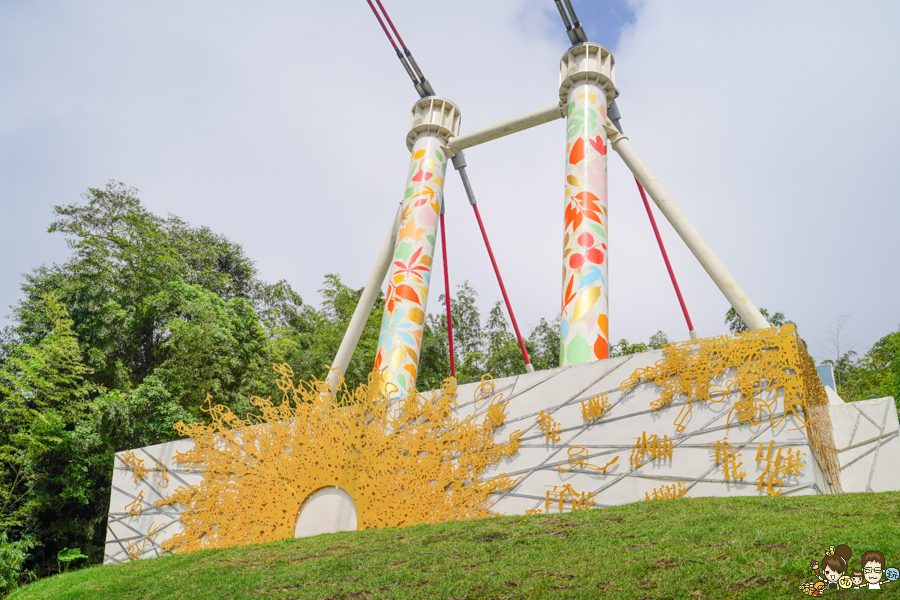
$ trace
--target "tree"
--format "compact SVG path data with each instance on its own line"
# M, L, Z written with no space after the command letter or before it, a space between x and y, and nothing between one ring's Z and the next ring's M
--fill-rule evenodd
M457 378L460 383L479 380L484 373L484 343L480 313L476 305L477 293L469 284L467 280L457 286L457 292L451 303L451 311L457 371Z
M633 344L629 343L627 339L622 339L616 344L611 347L610 357L621 356L645 352L653 350L660 349L664 346L669 343L667 335L661 330L652 335L647 343L638 342Z
M264 395L275 390L270 381L267 337L273 329L298 328L297 315L302 313L302 302L284 281L270 287L257 279L253 263L238 245L204 227L193 228L176 217L161 218L144 209L135 189L112 181L103 189L89 189L82 203L54 207L56 218L47 231L62 233L73 252L66 264L38 268L25 276L24 297L13 310L14 328L7 336L13 343L26 344L39 341L47 330L39 299L48 292L57 295L70 314L93 384L125 394L137 392L149 376L147 388L163 385L171 402L194 414L208 391L219 400L237 406L248 392ZM266 311L262 325L257 309Z
M59 457L71 450L69 444L77 423L89 415L94 406L90 399L102 389L88 381L90 369L84 365L71 319L59 300L54 295L44 295L33 308L43 324L43 336L33 344L11 344L4 349L4 359L0 366L0 528L16 537L12 541L5 535L2 541L5 548L0 551L19 558L16 569L22 571L26 562L25 550L37 549L31 559L39 561L48 548L52 551L56 538L65 536L72 527L67 511L83 499L83 476L68 468L72 463ZM4 572L5 587L10 585L9 575ZM42 515L53 514L48 522Z
M477 293L469 284L467 280L457 286L457 293L451 300L451 313L457 382L461 384L478 381L485 372L485 356L484 351L487 347L479 311L476 304ZM446 297L441 293L437 299L442 309L439 314L429 312L424 322L422 346L420 356L416 388L423 390L439 388L443 380L451 375L449 359L449 339L446 321Z
M429 313L426 317L423 326L423 334L416 385L418 389L422 390L439 389L443 380L451 375L449 356L449 341L446 320L446 299L444 294L439 294L438 301L443 310L438 313Z
M328 375L326 365L332 364L364 288L354 289L344 284L338 274L325 275L324 285L319 291L323 298L323 305L320 311L306 305L290 318L290 324L280 329L275 341L275 354L279 357L275 362L288 362L300 380L323 379ZM379 293L346 372L342 374L346 384L351 390L366 381L374 363L383 313L384 299L383 294Z
M490 373L494 378L507 377L525 372L525 364L517 338L511 331L506 318L505 307L498 299L489 313L484 329L485 345L486 349L484 367L485 372Z
M732 334L737 334L749 331L749 327L744 322L732 306L726 313L725 323ZM760 312L771 327L781 326L794 323L793 321L787 320L784 314L780 312L776 312L770 315L767 309L761 307Z
M839 361L825 360L834 366L839 395L848 402L888 396L893 396L900 408L900 329L878 340L861 359L855 359L856 353L852 351L845 352Z
M35 345L16 345L6 349L7 356L0 368L0 482L0 527L23 527L35 498L27 493L37 485L40 478L39 463L42 455L59 444L66 424L85 415L88 406L83 402L95 388L84 381L90 370L82 363L71 320L62 305L53 295L42 297L47 326L46 335Z
M533 367L537 370L544 370L560 366L560 350L561 346L560 325L560 314L551 323L541 318L526 340L526 345Z
M858 355L852 349L855 345L848 342L846 328L850 315L845 314L838 317L827 329L828 340L822 344L829 356L823 363L832 364L836 383L838 390L844 388L853 374L857 367Z
M176 439L173 423L204 418L198 408L208 392L240 413L250 410L249 396L277 394L270 365L301 344L295 340L319 318L283 281L272 287L257 279L255 268L240 246L202 227L195 229L176 217L161 218L145 210L133 189L113 181L103 189L89 189L81 203L55 207L50 232L63 233L72 252L66 263L38 267L24 277L22 300L13 308L13 325L2 333L0 352L0 515L14 540L39 542L27 566L42 575L57 569L56 553L66 548L79 547L96 563L102 557L112 461L115 451ZM274 343L281 336L292 343Z
M525 365L517 339L512 332L502 302L497 300L483 326L476 303L477 292L465 281L457 287L457 295L451 300L454 340L454 351L457 367L457 379L460 384L478 381L487 372L496 378L525 373ZM440 314L431 313L426 317L417 384L420 389L434 389L440 386L442 380L450 375L448 339L446 321L446 301L443 294L438 297L442 309ZM538 370L553 368L559 366L560 337L558 316L552 324L542 318L525 341L533 367Z

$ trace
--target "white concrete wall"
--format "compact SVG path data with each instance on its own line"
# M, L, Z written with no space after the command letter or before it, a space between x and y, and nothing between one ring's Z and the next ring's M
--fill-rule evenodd
M835 441L841 466L841 481L844 492L875 492L900 490L900 426L894 397L830 405L830 411L833 423Z
M141 558L158 556L162 553L160 543L183 530L179 512L175 506L156 508L153 503L169 495L179 487L199 484L203 479L199 473L183 470L173 461L177 452L185 452L194 446L191 438L171 442L137 449L133 451L136 458L143 461L143 466L150 472L143 479L136 482L132 470L123 466L122 458L123 452L117 453L114 465L107 530L104 564L111 564L129 561L128 548L130 544L140 548L138 554ZM140 503L143 507L140 516L128 516L126 506L134 502L142 491L144 495ZM167 468L169 481L167 487L162 487L160 473L155 471L158 461ZM151 527L156 528L157 533L148 538Z
M545 509L546 492L554 486L569 484L578 492L595 493L596 506L609 506L643 500L655 488L685 482L689 496L764 495L755 481L765 470L754 461L760 444L775 441L775 447L788 447L806 453L800 475L784 479L781 495L828 493L831 489L813 457L805 430L792 431L802 424L791 414L774 430L766 417L756 426L738 424L736 414L726 423L736 395L726 396L722 403L695 402L684 432L678 433L674 423L684 401L676 399L673 404L654 412L649 404L658 397L658 388L644 383L625 395L618 386L638 368L652 365L662 358L661 350L497 380L495 391L509 401L506 424L498 431L497 441L502 441L517 429L524 431L521 450L512 457L502 459L488 474L504 473L520 480L512 490L496 497L495 511L504 514L523 514L526 510ZM637 437L645 431L674 441L672 458L633 468L628 462ZM715 442L727 436L729 444L742 455L738 459L747 475L742 482L728 482L711 454ZM574 445L589 449L589 462L601 467L618 455L619 459L603 473L580 468L561 474L558 465L571 461L567 450ZM607 393L611 407L600 421L585 425L580 403L599 393ZM542 410L548 410L561 426L560 443L548 444L535 419ZM477 386L471 383L458 389L460 417L484 411L491 401L463 402L472 397ZM779 399L775 421L780 421L783 408Z
M618 386L638 368L652 365L662 358L662 350L639 354L499 379L491 396L475 401L477 383L458 387L456 418L484 414L494 397L508 402L506 423L497 431L497 443L506 442L513 431L522 430L521 448L516 455L503 459L488 471L488 476L503 473L519 480L510 491L495 496L495 510L502 514L522 514L533 509L544 511L547 489L571 485L573 490L594 494L594 506L601 507L643 500L655 488L684 482L689 496L764 495L755 482L765 469L755 461L760 443L805 452L800 475L784 478L781 495L830 493L830 486L810 448L806 432L791 414L775 429L766 416L757 426L737 424L736 414L727 419L737 395L725 396L722 402L695 402L684 432L678 433L674 424L684 400L654 412L649 405L660 393L654 385L642 384L623 395ZM130 470L125 471L118 454L114 469L105 563L128 561L128 543L144 544L140 557L158 556L161 542L182 529L176 507L154 508L151 504L183 485L198 484L201 475L180 470L173 460L176 451L185 452L193 443L189 439L135 450L151 473L137 484ZM841 479L844 491L900 490L900 470L890 464L900 459L900 438L896 411L892 398L830 406L842 470ZM296 535L308 535L356 528L356 513L349 496L333 487L315 493L299 512ZM645 431L673 441L672 458L633 467L628 463L637 437ZM739 482L727 482L721 467L714 464L712 443L727 436L747 475ZM618 455L618 460L603 473L581 467L562 474L558 465L571 461L567 450L576 445L588 450L587 462L601 467ZM611 407L601 420L587 424L582 415L581 401L605 392ZM535 419L545 409L560 426L560 442L548 444ZM170 485L164 490L157 483L152 470L158 460L169 469ZM143 490L145 508L139 517L127 517L125 507ZM145 539L153 523L162 527L155 536ZM783 407L780 399L774 421L780 420Z

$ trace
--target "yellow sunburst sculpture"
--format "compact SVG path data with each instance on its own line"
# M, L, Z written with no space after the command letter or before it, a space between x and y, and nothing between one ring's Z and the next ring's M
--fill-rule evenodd
M194 449L176 455L176 462L183 468L201 471L205 479L199 485L179 488L156 506L180 504L184 530L163 543L163 550L183 552L292 538L300 506L312 493L324 487L339 486L355 501L358 529L428 523L489 516L489 494L510 488L514 482L504 475L484 479L484 470L503 456L513 455L519 447L517 430L506 444L494 444L494 431L504 423L506 403L498 396L478 423L473 415L459 423L452 415L456 386L452 379L446 380L441 390L426 397L411 391L408 397L395 402L378 391L383 383L379 373L373 373L366 384L339 399L323 382L295 386L291 369L286 365L274 365L284 395L280 404L256 396L250 400L260 413L242 421L225 406L213 406L209 397L203 410L211 415L211 424L175 424L179 434L194 437Z

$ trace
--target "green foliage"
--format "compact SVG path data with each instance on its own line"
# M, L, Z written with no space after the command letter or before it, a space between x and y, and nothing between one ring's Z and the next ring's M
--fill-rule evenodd
M537 370L546 370L560 366L560 348L561 344L560 327L560 314L552 322L548 322L543 317L539 320L538 324L532 331L526 341L526 345L533 367Z
M511 330L506 317L506 307L499 299L490 310L484 330L486 346L484 372L490 373L495 377L504 377L524 373L526 368L521 348L515 335Z
M421 390L437 389L441 386L441 382L451 374L449 355L449 345L446 322L446 309L445 298L443 294L438 297L444 311L440 313L429 313L425 318L417 381L415 386Z
M749 327L745 324L740 316L732 306L726 313L725 323L732 334L737 334L749 331ZM761 307L760 312L769 324L774 327L789 324L794 324L794 322L786 319L785 315L780 312L776 312L770 315L767 309Z
M480 313L476 305L477 293L467 281L457 286L457 292L451 303L451 315L453 328L454 346L454 352L456 360L457 380L461 383L465 383L479 380L484 373L485 347L485 340L483 334Z
M856 352L848 351L837 360L829 360L823 361L833 365L839 395L847 402L890 396L894 397L900 411L900 329L879 339L862 358L858 360Z
M485 350L489 341L485 339L480 313L476 305L477 293L467 281L457 286L457 294L451 298L451 310L456 376L459 383L478 381L485 372ZM446 298L442 293L438 299L442 311L438 314L431 313L427 316L424 324L423 341L418 373L417 388L422 390L439 388L442 380L450 375L449 352L449 341L446 320Z
M84 203L54 207L56 217L48 231L63 233L73 254L65 264L40 267L25 276L24 297L13 310L13 326L4 331L0 353L0 522L14 538L38 541L29 563L41 575L57 570L57 552L77 545L96 563L102 556L111 467L115 451L168 441L177 437L172 425L179 420L192 421L202 417L198 408L208 392L241 412L249 409L249 396L277 393L270 370L286 348L272 341L303 326L297 319L302 301L282 282L271 287L257 280L255 268L239 246L205 228L192 228L174 216L163 220L145 210L133 189L112 182L103 189L89 189Z
M65 566L60 569L63 572L67 571L70 564L76 560L89 558L87 556L81 553L80 548L67 548L57 553L57 561Z
M270 350L266 377L272 378L270 364L286 362L292 367L298 380L324 379L328 373L327 364L331 366L364 288L353 289L344 284L337 274L325 275L324 287L319 291L323 299L322 309L318 310L308 305L303 305L299 297L283 281L269 288L266 308L260 313L269 333ZM351 390L366 381L374 363L384 303L383 294L379 293L374 306L367 320L358 344L344 376L345 383ZM278 390L267 392L280 397Z
M505 305L497 299L483 324L476 303L478 294L467 281L457 286L457 293L451 300L451 313L456 363L457 381L461 384L478 381L486 372L497 378L525 373L525 364L518 341L508 320ZM418 389L440 388L441 381L450 374L448 337L446 322L446 300L442 293L438 298L442 309L440 314L429 314L425 322L422 351L420 356ZM524 342L534 368L538 370L559 367L559 317L551 324L542 318Z
M4 597L19 585L22 580L32 575L24 570L24 566L28 558L28 552L36 546L34 540L24 538L10 543L7 532L3 530L0 534L0 598Z
M10 344L4 348L5 359L0 364L0 527L16 530L26 529L33 514L54 501L47 487L53 480L53 466L47 463L46 457L65 447L72 423L86 416L92 408L89 395L102 389L85 380L91 372L82 362L73 324L65 309L54 295L43 295L38 304L45 327L44 335L33 344Z
M664 346L669 343L667 336L663 331L657 331L657 333L651 336L647 343L639 342L633 344L629 343L627 339L622 339L616 344L611 347L610 352L611 357L621 356L645 352L652 350L660 349Z

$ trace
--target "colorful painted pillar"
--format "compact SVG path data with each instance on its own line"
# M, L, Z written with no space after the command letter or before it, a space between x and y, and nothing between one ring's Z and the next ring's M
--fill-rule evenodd
M560 363L567 366L609 357L608 298L607 186L607 135L603 126L608 103L615 95L613 55L605 48L592 42L571 47L562 57L560 69L560 100L566 104L567 126L565 208Z
M445 149L449 137L459 133L460 113L456 106L448 101L434 96L423 98L413 107L406 144L412 153L403 203L398 234L389 275L389 281L374 368L385 373L385 391L403 396L416 378L420 353L438 221L443 197L443 186L448 157Z

